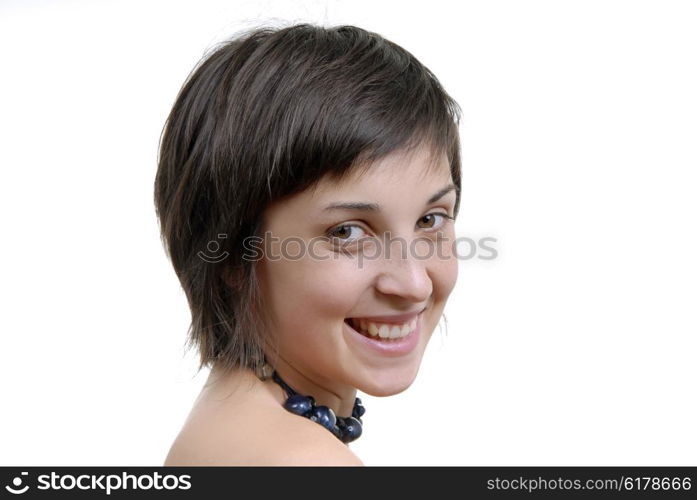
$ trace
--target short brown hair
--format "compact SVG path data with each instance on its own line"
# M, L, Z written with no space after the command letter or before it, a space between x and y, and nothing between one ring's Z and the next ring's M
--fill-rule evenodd
M249 236L261 236L260 217L269 203L308 188L326 176L336 180L395 151L429 143L434 155L446 154L457 190L456 215L459 208L460 177L459 106L444 90L434 75L406 50L375 33L352 26L322 27L306 23L280 28L258 28L244 32L214 48L196 66L180 89L162 132L154 190L155 207L159 221L162 240L188 300L191 316L187 343L199 349L200 368L220 363L226 368L245 367L257 369L274 341L265 324L264 306L255 273L256 263L242 258L242 241ZM213 240L226 258L216 261L200 257Z

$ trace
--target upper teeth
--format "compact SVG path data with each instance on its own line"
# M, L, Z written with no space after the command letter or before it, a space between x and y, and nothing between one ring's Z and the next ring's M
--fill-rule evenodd
M351 319L350 322L354 328L364 333L374 337L378 337L384 339L395 339L405 337L416 328L417 318L414 318L411 322L400 324L391 324L377 323L365 320L357 319Z

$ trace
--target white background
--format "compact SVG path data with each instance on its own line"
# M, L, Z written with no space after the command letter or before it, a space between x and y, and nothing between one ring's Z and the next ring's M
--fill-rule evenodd
M207 374L195 372L196 353L183 350L189 316L185 298L160 244L152 197L159 134L179 87L206 49L244 27L295 21L356 25L380 33L412 52L433 71L462 107L463 187L458 236L498 238L499 259L462 261L458 283L447 306L448 334L436 332L415 384L401 395L383 399L367 397L364 436L351 447L369 465L695 465L697 461L696 341L697 281L696 188L697 148L697 6L691 1L480 1L451 2L301 1L185 1L0 2L0 203L1 225L0 465L161 465Z

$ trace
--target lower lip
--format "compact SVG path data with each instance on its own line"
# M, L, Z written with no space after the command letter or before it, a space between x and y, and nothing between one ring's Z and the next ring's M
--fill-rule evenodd
M422 312L417 317L416 328L406 336L400 339L388 340L377 340L360 333L345 321L343 323L351 338L354 338L359 344L380 355L388 357L393 357L402 356L408 354L414 350L418 344L422 326Z

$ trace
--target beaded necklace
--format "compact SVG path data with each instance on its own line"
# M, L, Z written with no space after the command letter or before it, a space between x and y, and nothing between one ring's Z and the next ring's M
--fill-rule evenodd
M314 397L300 395L285 382L274 369L272 376L273 380L284 389L288 397L283 406L290 412L308 418L326 428L336 437L346 444L359 438L362 433L362 417L365 411L360 398L356 397L351 416L347 417L337 417L332 409L323 405L315 405Z

